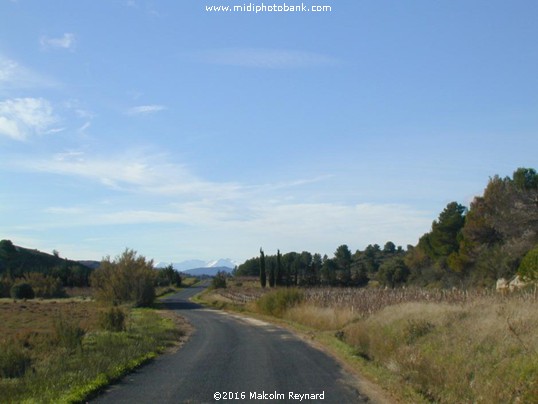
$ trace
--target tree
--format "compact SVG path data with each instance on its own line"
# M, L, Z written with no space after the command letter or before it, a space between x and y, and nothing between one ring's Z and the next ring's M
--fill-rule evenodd
M402 284L406 282L410 274L410 270L405 264L404 259L397 257L385 262L380 266L378 274L378 279L381 284L393 288L398 285Z
M525 280L534 281L538 281L538 245L537 245L525 255L518 269L518 274Z
M321 271L320 278L321 283L327 285L332 285L330 286L336 285L336 271L338 267L334 259L329 259L325 254L323 260Z
M394 243L390 241L389 241L384 245L383 252L383 253L388 254L394 254L396 251L396 247Z
M269 285L271 288L275 286L275 266L274 261L272 258L270 261L269 281Z
M429 240L434 257L447 257L453 252L457 251L459 246L459 236L465 222L465 216L466 208L456 202L450 202L439 216L438 221L433 222Z
M179 271L175 270L171 264L164 268L160 269L157 276L156 283L159 286L167 286L174 285L177 287L181 286L182 279Z
M11 271L11 262L16 254L16 249L11 240L0 240L0 273L5 269L8 277L12 276Z
M350 285L351 277L351 269L352 255L347 245L343 244L338 247L334 254L334 259L337 266L337 279L340 284L344 286Z
M227 273L224 271L218 271L216 275L213 278L212 283L212 287L216 289L221 288L226 288L227 286L226 280L227 278Z
M99 268L93 272L90 279L91 285L95 288L98 299L115 305L118 304L129 303L139 306L148 306L152 304L155 298L155 293L154 282L157 275L156 271L153 267L153 260L147 261L145 257L137 255L137 251L127 249L113 261L108 257L104 258L101 263Z
M281 255L280 250L277 250L277 254L276 273L276 278L275 282L277 286L282 286L283 284L283 272L281 260Z
M265 288L266 286L266 275L265 260L265 256L262 248L260 248L260 283L262 288Z

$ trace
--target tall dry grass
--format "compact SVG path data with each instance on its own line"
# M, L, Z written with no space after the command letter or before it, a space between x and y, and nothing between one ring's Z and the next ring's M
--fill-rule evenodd
M425 396L435 402L446 403L538 402L538 308L536 303L521 304L519 299L497 301L490 298L482 298L464 305L454 305L434 303L408 303L384 308L375 315L350 325L344 329L344 340L357 349L357 353L385 366L411 384Z
M428 400L440 403L538 403L538 295L536 290L502 296L490 290L472 291L450 290L402 289L387 290L383 289L302 288L302 298L279 313L279 317L322 331L330 331L353 348L356 354L386 369L400 379L402 384L410 385ZM233 289L226 291L228 298L239 304L258 299L264 300L270 295L258 291Z

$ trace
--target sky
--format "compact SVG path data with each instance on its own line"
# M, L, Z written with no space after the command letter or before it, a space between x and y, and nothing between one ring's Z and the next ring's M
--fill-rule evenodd
M0 0L0 238L72 259L116 257L127 247L157 262L228 258L240 263L264 249L267 254L307 251L332 256L338 245L347 244L352 251L374 244L415 245L451 200L468 206L474 196L481 195L491 176L510 176L519 167L538 168L538 3L534 0L501 1L495 0L322 0L298 2L285 1L300 11L283 10L284 2L224 0L62 0ZM217 11L227 6L238 11Z

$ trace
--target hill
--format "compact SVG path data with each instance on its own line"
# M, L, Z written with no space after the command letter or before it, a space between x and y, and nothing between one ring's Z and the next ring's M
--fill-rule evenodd
M88 286L89 275L95 267L96 262L81 262L62 258L57 254L50 254L37 250L14 245L10 240L0 240L0 278L4 276L14 278L18 278L30 273L41 273L45 275L51 275L55 278L59 278L64 286Z

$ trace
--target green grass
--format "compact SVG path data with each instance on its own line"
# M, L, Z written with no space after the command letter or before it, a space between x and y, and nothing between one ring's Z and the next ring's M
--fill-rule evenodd
M150 360L177 341L181 333L171 319L165 318L153 309L131 309L127 329L122 332L114 332L94 330L81 335L77 325L63 320L57 326L61 336L48 335L41 338L41 343L26 347L22 346L18 348L31 356L31 371L26 371L21 377L4 378L0 379L1 401L9 403L71 403L82 402L89 396L123 375ZM0 347L0 352L6 351ZM3 344L14 343L7 341Z

